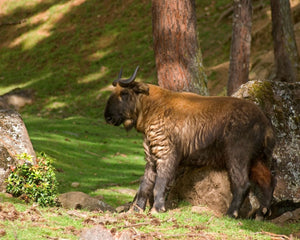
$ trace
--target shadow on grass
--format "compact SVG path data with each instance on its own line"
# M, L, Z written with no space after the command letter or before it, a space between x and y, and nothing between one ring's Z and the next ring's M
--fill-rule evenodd
M299 229L300 225L299 223L288 223L288 222L281 225L277 225L269 221L265 221L261 222L262 221L248 220L244 220L242 226L239 227L242 229L250 232L257 233L261 233L265 235L267 240L268 238L274 239L280 239L279 235L278 237L274 236L275 234L288 236L292 233L296 233ZM285 237L281 237L282 239Z
M5 1L0 7L0 34L1 38L0 49L0 95L16 87L31 88L36 91L36 99L34 104L24 109L22 114L34 147L37 152L43 151L50 156L55 158L54 165L57 170L57 177L60 184L59 192L80 191L90 194L100 188L107 188L111 185L131 186L130 182L135 181L143 174L144 166L141 137L134 132L128 134L122 129L107 126L102 120L94 120L103 117L103 108L109 92L99 93L100 89L109 85L116 76L121 66L124 66L124 76L131 74L136 65L142 66L139 76L148 81L154 80L154 56L152 48L151 15L151 2L134 0L119 1L75 0L31 0L19 0L17 1ZM79 182L81 186L75 189L71 187L71 182Z
M55 158L54 165L57 170L57 177L60 184L59 188L59 192L75 191L82 191L89 194L100 188L105 188L114 185L119 185L125 187L129 186L143 175L144 167L144 160L142 142L142 136L134 132L126 133L123 129L105 125L102 121L91 119L77 117L61 120L55 120L38 118L25 120L32 142L36 151L43 151ZM79 182L80 186L75 189L71 187L71 182Z
M118 1L77 0L61 1L56 0L40 1L26 1L20 0L18 4L8 3L2 7L4 14L0 15L0 33L2 40L0 47L0 86L3 91L7 91L17 86L36 89L39 103L28 109L33 113L42 113L51 108L51 104L56 103L55 110L60 109L70 115L75 113L84 114L87 108L99 107L99 102L96 98L100 89L111 83L116 76L121 66L124 66L124 75L130 75L136 65L142 65L142 70L139 75L148 80L154 78L154 55L152 49L151 16L151 3L144 1L126 1L126 3ZM10 8L6 10L5 6L10 4ZM104 100L100 98L100 102Z

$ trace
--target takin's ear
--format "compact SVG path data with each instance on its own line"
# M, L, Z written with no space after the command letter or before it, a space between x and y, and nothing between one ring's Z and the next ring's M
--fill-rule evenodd
M134 83L130 84L130 88L136 93L138 94L142 94L149 95L149 87L146 83L138 82L132 82Z

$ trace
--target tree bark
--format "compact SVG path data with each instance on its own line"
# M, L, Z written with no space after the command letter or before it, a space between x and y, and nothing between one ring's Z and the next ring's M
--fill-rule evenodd
M299 67L299 57L293 29L293 25L291 15L290 2L287 0L271 0L272 22L272 31L274 46L274 52L276 72L276 79L280 81L287 82L297 82L297 74Z
M152 0L152 16L154 48L156 63L158 82L158 84L162 87L176 91L189 91L204 95L208 95L207 84L207 80L202 62L202 56L197 36L196 25L195 0L175 0L171 1L163 0Z
M251 40L252 14L252 4L251 0L234 0L233 25L230 58L229 76L227 88L227 93L229 96L235 92L240 86L248 81L250 56Z

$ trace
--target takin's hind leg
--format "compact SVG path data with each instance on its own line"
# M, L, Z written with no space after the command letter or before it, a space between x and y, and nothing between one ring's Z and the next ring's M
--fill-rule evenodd
M275 187L276 181L270 170L262 161L258 160L251 167L250 175L250 179L259 186L259 188L261 191L262 197L259 199L260 203L260 207L256 213L256 219L260 220L267 216L271 214L269 211L271 203L273 196L273 192Z
M235 218L239 217L239 212L240 208L249 192L250 187L250 183L248 177L248 173L245 171L240 171L242 172L237 172L229 174L231 185L232 197L233 195L232 201L226 214L230 217Z
M227 161L226 165L229 176L231 186L232 196L232 201L226 214L231 217L236 218L239 216L239 212L240 208L249 192L250 188L249 173L249 167L250 159L248 155L247 151L245 151L241 148L235 148L235 150L230 152L229 157L229 161Z

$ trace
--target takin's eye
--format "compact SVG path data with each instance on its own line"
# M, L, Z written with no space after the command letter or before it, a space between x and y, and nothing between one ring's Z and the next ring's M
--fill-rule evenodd
M130 99L130 93L126 88L124 91L123 89L120 93L121 99L124 101L126 101Z

